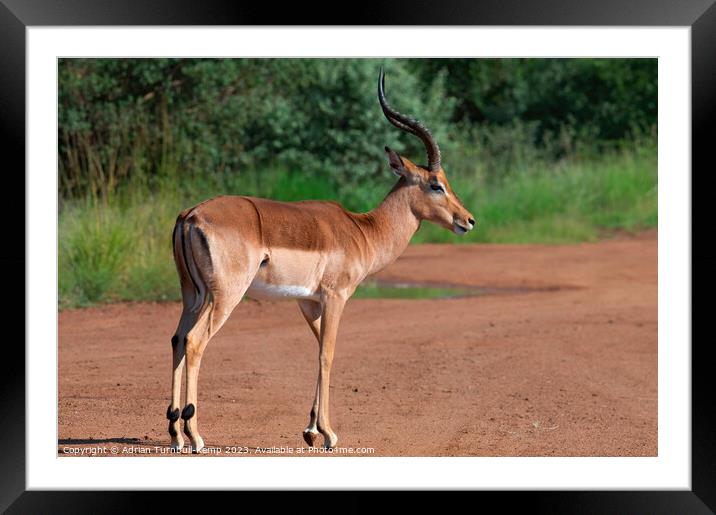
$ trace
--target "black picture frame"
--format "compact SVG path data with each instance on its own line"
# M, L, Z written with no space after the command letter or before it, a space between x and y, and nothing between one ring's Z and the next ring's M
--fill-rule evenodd
M503 508L523 507L531 512L566 513L712 513L716 508L716 441L713 428L714 405L710 398L710 341L696 337L695 328L702 327L708 304L693 302L694 295L714 290L716 261L705 237L698 241L693 236L700 232L708 236L713 217L696 197L710 195L715 169L710 151L716 141L716 0L543 0L527 1L513 0L417 2L402 0L383 5L373 1L350 4L350 9L338 9L334 3L326 5L247 3L224 1L151 0L0 0L0 148L3 158L0 168L5 192L4 242L0 256L5 290L13 293L11 305L18 313L4 312L5 326L24 317L24 303L15 292L23 291L19 270L25 270L24 180L25 158L25 29L30 26L105 25L370 25L683 26L691 28L692 113L692 279L692 322L692 490L686 491L481 492L477 495L498 503ZM2 448L0 455L0 508L11 513L125 513L129 511L147 511L154 502L169 509L179 505L183 510L202 496L169 492L72 492L26 491L25 436L25 354L19 338L5 335L2 355L13 364L2 368L0 393ZM355 492L343 497L342 504L367 508L373 505ZM242 503L253 501L266 502L255 495L242 494ZM210 492L215 503L225 501L228 494ZM424 496L416 492L409 499L425 507ZM450 498L462 503L462 494ZM700 324L695 324L694 315L700 314Z

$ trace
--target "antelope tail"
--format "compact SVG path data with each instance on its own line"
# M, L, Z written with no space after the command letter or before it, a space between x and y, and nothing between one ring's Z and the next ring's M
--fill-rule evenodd
M206 304L208 290L206 281L197 267L194 243L197 239L197 232L199 243L209 251L204 234L192 224L190 217L179 215L173 233L173 248L174 258L181 284L182 290L191 289L195 292L193 305L189 306L192 312L197 312Z

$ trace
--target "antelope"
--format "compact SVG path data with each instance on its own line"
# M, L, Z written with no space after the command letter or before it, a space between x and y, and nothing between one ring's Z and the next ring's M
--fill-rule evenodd
M417 165L385 146L389 166L399 179L378 207L366 213L352 213L333 201L284 202L245 196L218 196L179 213L173 232L173 254L181 285L183 308L176 332L171 340L173 353L172 397L167 412L172 450L181 450L184 445L179 418L184 420L184 433L190 439L192 452L199 453L205 445L198 431L197 385L201 359L208 343L225 322L245 294L256 299L296 299L302 314L318 342L319 352L317 385L308 424L303 433L304 442L313 447L321 434L325 448L335 448L338 438L329 421L329 384L338 327L345 304L366 276L376 273L398 258L424 219L461 235L474 228L475 221L451 188L441 164L441 152L429 130L420 122L397 111L386 101L384 72L381 67L378 82L378 99L384 115L392 125L418 137L427 149L428 166ZM180 415L181 381L184 365L186 369L186 401Z

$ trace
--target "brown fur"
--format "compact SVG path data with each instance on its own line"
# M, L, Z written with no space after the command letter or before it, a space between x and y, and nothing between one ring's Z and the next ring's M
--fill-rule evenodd
M444 171L429 172L386 148L391 167L401 178L379 206L368 213L351 213L335 202L307 201L289 203L241 196L222 196L204 202L179 214L174 232L174 255L181 284L184 308L176 334L178 344L172 347L174 368L171 410L179 409L182 368L186 360L186 405L194 405L194 415L185 421L185 432L196 452L204 446L198 431L197 379L202 354L209 340L220 328L247 291L281 292L298 299L301 310L319 343L319 376L309 424L303 438L312 446L320 431L327 447L336 446L337 437L330 427L328 401L330 373L338 324L346 301L364 278L391 263L403 252L422 220L429 220L452 230L459 226L470 231L472 217L449 186ZM180 448L184 445L177 421L170 421L172 447ZM436 193L429 186L437 182L445 188L445 194Z

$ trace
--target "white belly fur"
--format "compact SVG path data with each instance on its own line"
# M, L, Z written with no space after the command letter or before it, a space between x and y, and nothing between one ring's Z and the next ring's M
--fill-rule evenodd
M247 291L248 296L255 299L308 299L317 301L320 300L318 294L303 286L286 285L278 284L269 284L264 282L257 278L255 278Z

